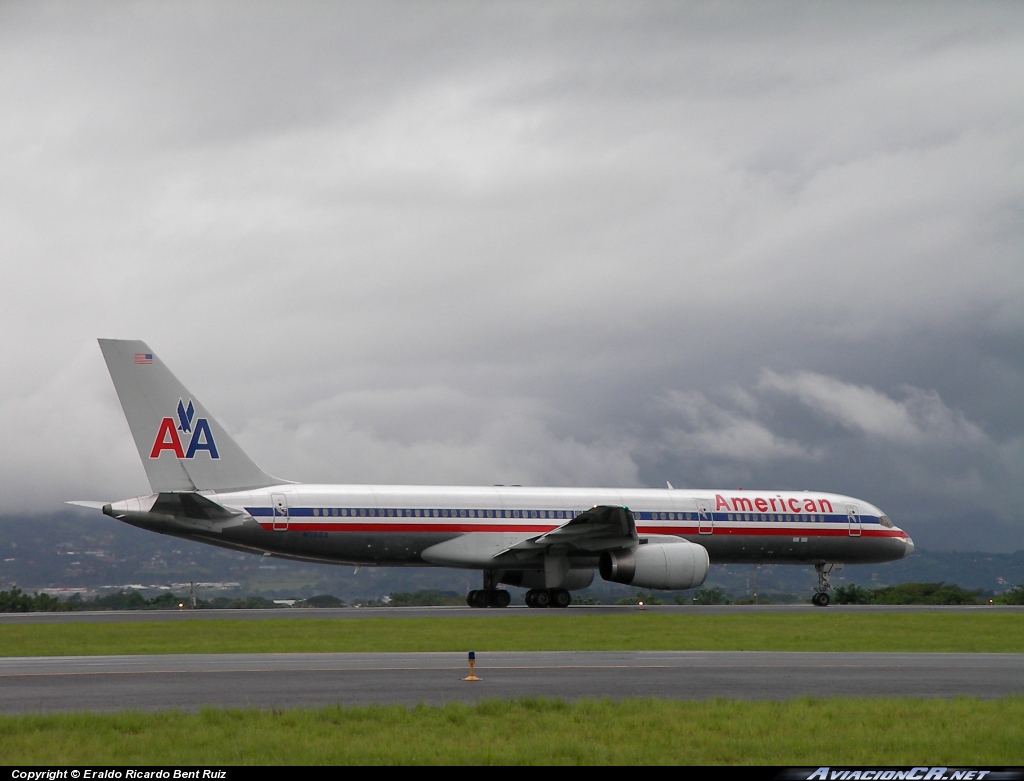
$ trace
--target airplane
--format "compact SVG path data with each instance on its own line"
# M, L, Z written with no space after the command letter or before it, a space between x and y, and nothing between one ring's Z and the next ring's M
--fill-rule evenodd
M139 528L236 550L303 561L364 566L438 566L482 571L482 588L467 593L470 607L506 607L512 601L506 586L526 588L525 602L531 608L568 607L574 591L590 587L596 572L607 581L653 590L687 590L703 585L711 563L814 565L819 580L811 602L823 608L830 603L830 573L845 564L878 563L901 559L914 551L913 541L876 506L849 496L809 491L645 489L301 484L273 477L257 466L198 400L143 341L100 339L99 344L153 492L116 502L72 501Z

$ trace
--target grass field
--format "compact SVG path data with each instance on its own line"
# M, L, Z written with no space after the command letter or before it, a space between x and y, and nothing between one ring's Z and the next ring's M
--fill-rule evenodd
M78 714L0 718L0 756L6 764L58 765L377 764L446 764L787 765L1024 765L1024 746L1020 726L1024 721L1024 697L1002 700L802 699L785 702L741 702L721 700L688 702L650 700L562 702L553 700L490 701L475 706L339 708L275 711L206 709L199 713L126 713L102 716Z
M558 614L519 617L334 619L200 620L182 622L0 625L0 656L106 655L113 654L439 651L676 650L855 651L898 652L1024 652L1024 623L1019 615L1002 613L954 614L932 613L896 614L846 614L823 612L798 615L672 615L638 612L621 615Z
M0 757L5 764L188 764L460 764L897 765L1024 765L1024 697L995 700L803 698L782 702L641 700L563 702L555 700L492 701L476 705L269 710L205 709L199 713L58 714L0 717ZM612 616L567 612L519 617L228 620L107 624L0 625L0 656L165 653L554 650L751 650L1018 653L1024 651L1024 623L1018 615L999 613L842 614L828 611L797 615L670 615L638 612Z

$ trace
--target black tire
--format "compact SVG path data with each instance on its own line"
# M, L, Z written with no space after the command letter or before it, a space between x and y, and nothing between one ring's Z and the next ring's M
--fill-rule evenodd
M564 589L551 589L551 607L566 608L571 604L572 600L570 592Z
M467 602L471 607L478 608L487 608L489 601L489 592L486 590L472 590L467 597Z
M550 592L547 590L539 589L534 591L534 607L541 608L546 608L550 606L552 601Z
M507 590L501 589L495 589L490 592L490 598L489 603L491 607L502 608L508 607L511 600L511 595Z

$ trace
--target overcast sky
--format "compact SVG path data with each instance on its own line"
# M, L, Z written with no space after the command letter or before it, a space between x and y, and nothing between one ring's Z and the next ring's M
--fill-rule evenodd
M1020 3L390 3L376 2L0 3L0 443L0 494L6 511L54 512L66 498L114 500L150 491L94 339L143 338L268 472L300 481L411 483L809 488L851 494L879 505L924 547L1009 550L1024 548L1024 10Z

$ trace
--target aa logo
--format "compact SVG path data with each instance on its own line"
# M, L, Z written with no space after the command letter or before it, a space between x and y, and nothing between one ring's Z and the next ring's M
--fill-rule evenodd
M192 459L198 451L207 451L214 460L220 458L207 418L195 418L195 408L191 399L186 406L180 399L177 408L177 422L171 417L163 417L149 457L156 460L164 451L172 451L178 459ZM183 447L183 439L188 436L187 448Z

